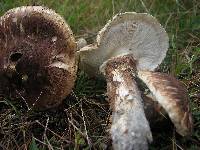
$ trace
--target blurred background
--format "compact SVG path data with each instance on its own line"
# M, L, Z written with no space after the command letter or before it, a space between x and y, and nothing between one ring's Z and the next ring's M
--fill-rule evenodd
M196 150L200 149L200 0L0 0L0 15L2 15L8 10L15 7L26 5L39 5L46 6L53 9L63 17L71 27L76 39L82 37L86 39L88 43L94 42L98 31L103 28L107 21L117 13L129 11L149 13L157 18L166 30L170 39L170 46L167 56L159 69L159 71L173 75L185 84L189 92L191 110L194 118L194 131L192 137L183 138L176 134L175 130L171 124L154 124L155 131L153 131L154 141L150 146L150 149L175 150ZM45 149L111 149L111 143L108 131L110 123L110 117L111 113L107 99L105 95L106 89L104 81L88 77L84 72L79 71L78 76L74 90L71 95L64 100L63 105L56 109L42 112L27 112L20 102L13 100L0 98L0 149L28 149L32 150Z

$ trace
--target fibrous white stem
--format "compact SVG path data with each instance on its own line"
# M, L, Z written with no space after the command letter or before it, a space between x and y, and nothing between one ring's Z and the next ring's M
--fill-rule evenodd
M118 63L120 58L117 58L117 62L112 60L112 66L109 61L106 68L105 73L107 80L107 88L108 96L110 100L111 106L113 110L112 117L112 123L110 132L113 142L113 146L115 150L144 150L148 149L148 142L152 142L152 137L149 125L144 113L143 105L141 96L136 84L133 78L131 69L130 62L126 62L126 58L121 64Z

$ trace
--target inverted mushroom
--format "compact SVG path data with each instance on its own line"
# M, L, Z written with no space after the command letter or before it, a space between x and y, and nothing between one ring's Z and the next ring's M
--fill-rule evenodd
M12 94L15 97L22 97L26 102L29 109L34 106L43 109L54 107L60 104L65 97L71 92L76 76L76 68L77 70L75 59L76 43L71 30L63 18L52 10L45 7L37 6L24 6L10 10L0 18L0 73L3 80L1 83L4 95Z
M113 110L111 131L110 131L113 142L114 149L148 149L148 142L152 142L152 137L149 125L144 113L142 99L134 79L139 71L147 70L150 71L154 71L162 61L166 55L168 48L168 37L164 29L155 18L148 14L128 12L126 13L119 14L113 17L99 33L97 37L97 42L82 48L79 52L80 62L80 68L92 75L99 76L101 71L107 79L107 93L110 100L112 110ZM170 114L173 114L173 112L184 111L188 112L188 109L183 109L181 107L178 111L172 110L164 109ZM186 130L190 132L190 129L188 125L184 130L184 134ZM174 122L181 124L177 117ZM189 115L185 115L186 119L183 120L188 120ZM156 94L155 96L159 103L160 103ZM166 105L161 103L165 109ZM187 101L187 99L183 99L183 101ZM189 105L186 104L184 107ZM171 119L174 118L170 116ZM180 127L176 125L176 127Z
M134 53L134 59L137 59L137 69L143 69L154 70L162 61L166 55L166 52L168 48L168 37L165 31L157 21L157 20L150 15L143 13L139 13L127 12L129 13L119 14L113 17L113 19L108 22L102 30L101 30L97 36L97 42L82 48L80 52L81 57L80 58L81 63L80 64L80 68L84 70L88 73L93 75L97 75L100 73L99 66L101 66L103 62L107 61L109 58L121 55L129 54Z
M107 81L107 90L108 96L111 102L111 106L113 109L113 113L111 131L111 135L113 142L114 149L148 149L148 142L152 142L152 137L149 125L144 113L142 99L134 78L136 71L142 68L153 70L159 65L165 56L168 48L168 38L165 31L157 21L155 18L147 14L129 12L129 13L118 14L110 21L107 24L99 33L97 37L97 43L83 48L80 51L80 64L82 69L95 75L99 74L99 70L104 73Z

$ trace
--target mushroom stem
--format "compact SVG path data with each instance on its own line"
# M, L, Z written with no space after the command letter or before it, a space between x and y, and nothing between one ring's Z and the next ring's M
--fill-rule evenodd
M112 112L113 110L112 116L112 120L111 131L110 131L113 142L113 146L115 150L133 150L131 149L138 150L144 150L148 149L148 142L152 142L152 135L150 129L149 124L145 116L142 100L141 96L133 76L134 72L135 64L135 60L129 55L123 56L111 59L102 65L100 69L105 75L107 82L107 93L111 104Z

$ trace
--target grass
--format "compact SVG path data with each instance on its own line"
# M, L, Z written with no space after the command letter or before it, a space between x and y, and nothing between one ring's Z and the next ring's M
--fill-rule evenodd
M153 132L154 142L150 145L150 149L154 150L159 149L166 150L171 149L176 150L181 149L195 150L200 149L200 2L196 0L107 0L19 0L0 0L0 15L14 7L25 5L42 5L50 7L63 16L71 27L76 37L76 38L83 37L90 43L94 41L97 33L115 13L128 11L145 12L149 13L156 17L167 30L170 40L170 47L167 55L159 71L168 73L175 76L185 84L189 92L190 100L190 104L194 121L194 131L191 137L185 138L181 137L175 133L173 127L169 128L164 125L157 124L158 130ZM23 102L6 98L0 97L0 147L4 149L28 149L32 150L45 149L91 149L110 149L111 142L109 139L109 135L108 131L110 123L109 119L111 114L105 92L106 91L105 82L98 79L89 78L85 73L79 71L75 87L71 95L67 97L59 108L43 112L27 111Z

